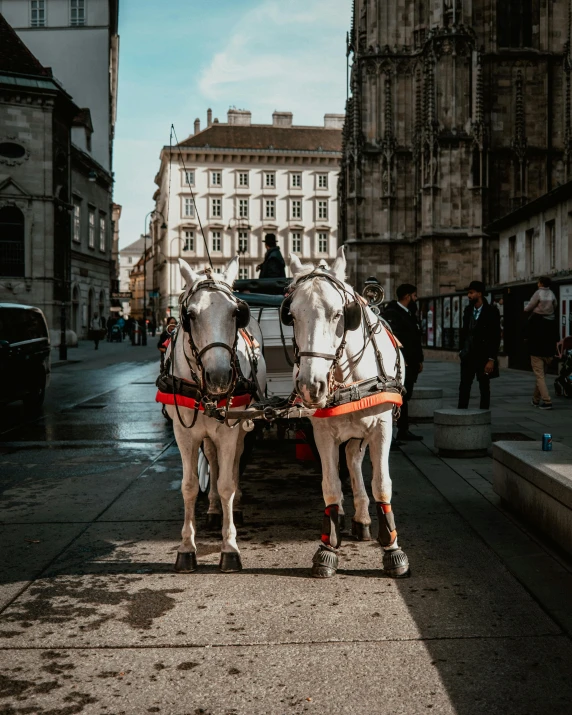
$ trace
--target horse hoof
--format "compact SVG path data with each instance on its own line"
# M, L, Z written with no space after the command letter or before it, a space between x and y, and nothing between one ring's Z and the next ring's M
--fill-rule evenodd
M239 553L229 552L223 552L220 557L219 568L224 573L233 573L238 572L242 570L242 565L240 555Z
M312 577L324 579L333 577L336 573L339 561L338 556L334 551L320 547L312 559L313 563L311 573Z
M383 565L385 573L392 578L401 578L409 576L410 570L408 558L401 548L383 552Z
M191 573L197 570L197 561L195 552L185 553L178 552L177 554L175 566L174 568L176 572L181 573Z
M233 519L235 526L240 527L244 526L244 518L243 511L241 510L239 511L233 511Z
M217 530L217 531L222 529L222 515L218 513L207 513L207 517L206 528L209 530Z
M361 541L371 541L372 539L369 525L358 522L352 520L352 534L356 540Z

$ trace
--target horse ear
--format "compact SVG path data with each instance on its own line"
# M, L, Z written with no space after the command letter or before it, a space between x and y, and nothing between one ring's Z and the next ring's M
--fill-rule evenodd
M198 274L193 271L186 261L180 258L178 258L179 266L181 274L188 290L191 286L195 283L198 278Z
M223 281L232 286L237 277L239 268L239 257L238 255L229 261L223 274Z
M343 246L338 249L336 258L331 268L331 271L337 279L341 281L345 281L346 273L346 269L347 265Z
M290 270L294 278L302 269L302 264L300 260L296 254L290 254Z

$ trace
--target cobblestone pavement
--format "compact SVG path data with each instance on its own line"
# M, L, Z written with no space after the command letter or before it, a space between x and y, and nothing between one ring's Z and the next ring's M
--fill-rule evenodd
M205 530L206 502L199 502L199 572L178 576L172 570L182 519L180 458L170 430L154 401L155 349L102 345L101 355L92 356L87 345L79 348L76 363L57 367L43 417L28 422L16 404L4 412L0 445L1 522L0 637L0 714L155 713L186 715L317 713L436 713L569 714L572 698L571 583L570 565L500 508L490 486L490 460L441 460L432 451L432 426L418 426L425 443L410 444L390 456L400 541L412 563L412 577L395 582L382 576L380 551L375 542L356 543L346 534L337 578L319 582L308 577L312 555L318 542L322 510L320 480L315 463L296 461L293 442L260 441L243 480L245 524L238 532L245 571L227 576L217 571L219 538ZM570 440L570 410L566 403L549 415L525 407L532 377L506 371L494 387L494 430L535 436L551 427L556 438ZM449 400L455 397L456 366L429 362L420 384L442 384ZM352 514L350 493L346 494L346 512Z

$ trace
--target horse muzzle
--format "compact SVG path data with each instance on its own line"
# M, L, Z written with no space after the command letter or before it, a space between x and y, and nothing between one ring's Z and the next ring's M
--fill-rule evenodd
M222 397L226 396L232 387L233 373L232 369L228 370L205 371L205 385L210 396Z
M299 380L296 380L296 390L301 399L304 406L309 409L316 409L325 407L328 394L326 382L321 380L313 380L309 385Z

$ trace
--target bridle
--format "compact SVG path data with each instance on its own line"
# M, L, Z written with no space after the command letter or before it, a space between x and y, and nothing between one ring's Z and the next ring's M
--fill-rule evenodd
M374 348L379 374L377 378L380 383L387 383L392 382L384 367L383 358L375 337L384 324L391 331L380 317L375 325L371 322L363 303L347 288L345 284L334 276L325 272L319 267L298 279L283 301L280 310L280 319L283 324L294 327L294 316L289 312L295 290L302 284L309 280L317 278L328 281L340 294L343 300L343 324L344 332L340 344L334 353L325 353L313 351L300 351L297 344L295 334L293 339L295 360L295 364L300 367L300 357L317 357L331 362L328 374L328 388L330 397L336 388L345 387L344 383L337 383L334 378L335 370L339 365L347 344L347 333L357 330L364 321L368 330L365 344L358 362L364 356L366 346L371 342ZM402 380L399 348L396 347L396 380L400 385Z
M180 423L186 428L194 427L199 409L199 404L202 404L205 414L219 418L218 409L216 402L222 398L230 399L234 392L241 373L237 352L237 347L239 331L247 327L250 320L250 309L247 303L237 298L232 291L232 287L222 281L212 278L211 272L207 270L206 279L198 281L188 293L183 292L179 298L179 308L181 319L180 327L187 336L192 358L188 356L183 342L183 354L193 380L201 396L201 400L196 402L195 413L191 425L186 425L180 415L175 392L174 395L174 404ZM193 338L189 305L190 301L198 292L204 290L216 291L224 294L235 304L236 332L232 346L222 342L212 342L199 350ZM209 393L206 385L205 370L202 360L203 356L210 350L216 348L222 348L230 352L230 362L232 370L232 378L227 394L214 396ZM175 378L175 352L176 344L179 334L179 327L172 333L171 354L171 376Z
M331 362L329 375L332 376L341 359L346 346L347 333L358 329L362 322L362 305L356 300L354 295L346 288L345 284L334 276L324 272L318 267L296 281L295 285L287 295L280 308L280 321L287 326L294 326L294 318L290 312L290 308L296 289L302 284L310 280L317 278L328 281L338 292L341 296L343 301L343 313L342 317L344 333L341 341L335 353L325 353L314 351L300 351L294 335L294 346L295 364L299 366L301 357L311 357L320 358Z

